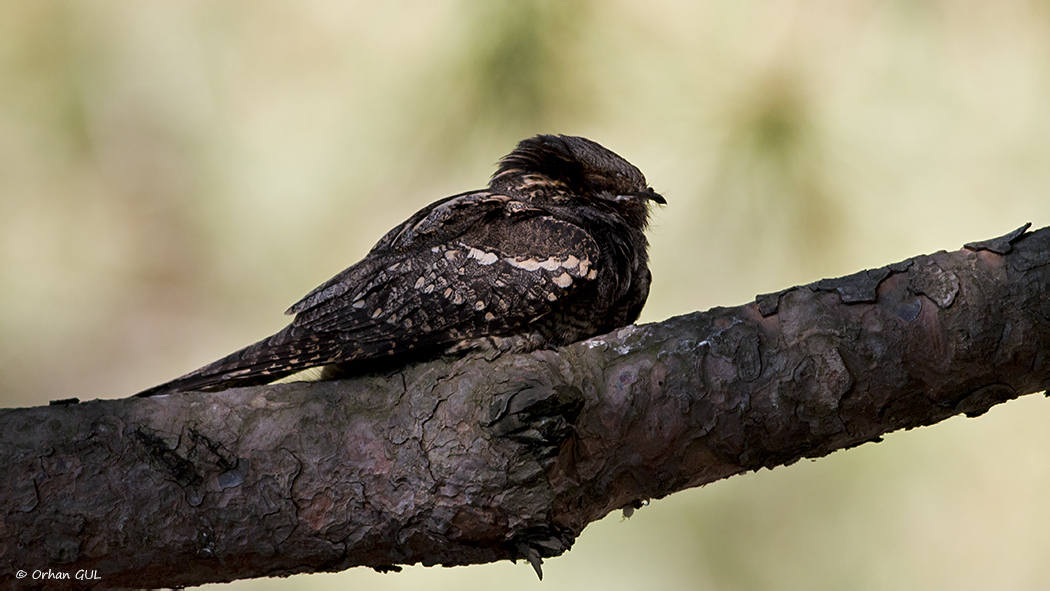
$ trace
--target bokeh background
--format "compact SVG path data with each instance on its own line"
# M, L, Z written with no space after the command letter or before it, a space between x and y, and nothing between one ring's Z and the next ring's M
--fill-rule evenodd
M174 2L14 0L0 3L0 405L25 407L61 398L122 397L202 365L284 326L283 310L316 285L358 259L389 228L435 198L484 185L496 161L520 139L539 132L579 133L601 142L639 166L670 203L656 213L651 234L654 284L642 321L749 301L758 294L1001 235L1027 222L1050 225L1050 4L1043 0L787 1L463 0ZM734 478L654 502L625 522L618 513L590 526L569 554L547 561L542 589L1050 589L1050 400L1030 395L973 420L959 418L815 461ZM386 576L368 570L234 583L228 589L539 589L529 565L505 563L452 569L414 567Z

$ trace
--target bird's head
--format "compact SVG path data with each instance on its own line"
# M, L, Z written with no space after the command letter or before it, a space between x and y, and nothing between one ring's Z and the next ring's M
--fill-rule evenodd
M617 212L630 220L638 220L643 224L648 215L649 202L665 204L665 199L649 187L641 171L621 157L595 142L582 137L559 135L539 135L520 142L515 149L501 160L497 172L493 175L490 186L495 191L506 191L558 198L581 199Z

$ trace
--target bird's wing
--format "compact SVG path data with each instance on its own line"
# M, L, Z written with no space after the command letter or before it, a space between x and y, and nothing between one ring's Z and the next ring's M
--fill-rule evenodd
M309 306L300 311L289 328L287 337L325 343L315 355L332 357L326 364L452 344L475 336L511 334L564 305L564 301L583 297L594 290L599 252L597 244L589 234L574 224L531 212L502 215L475 226L450 241L408 250L387 249L374 253L342 275L342 284L328 286L313 296Z

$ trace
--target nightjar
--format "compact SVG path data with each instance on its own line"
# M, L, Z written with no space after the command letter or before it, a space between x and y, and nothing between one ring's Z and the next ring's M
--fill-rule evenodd
M313 367L323 367L322 380L364 373L448 354L461 354L473 351L523 352L569 344L628 325L637 319L649 293L648 245L645 235L651 202L665 204L665 200L649 187L641 171L617 155L585 137L541 135L523 141L501 161L487 188L451 196L428 205L384 236L364 258L308 294L285 313L295 315L290 325L278 333L197 370L139 393L138 397L197 390L207 391L268 383Z

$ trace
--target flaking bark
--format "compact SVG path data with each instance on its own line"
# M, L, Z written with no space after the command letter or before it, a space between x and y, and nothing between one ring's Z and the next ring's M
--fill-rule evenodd
M613 511L749 470L788 464L879 439L886 432L934 423L956 414L978 415L998 403L1047 388L1050 378L1050 228L983 242L757 298L751 305L711 310L635 327L553 351L497 358L443 361L406 367L393 374L332 382L261 386L207 394L95 401L0 411L0 583L14 585L16 570L97 571L100 586L178 586L366 566L384 570L411 563L458 565L524 558L539 570L540 559L564 553L587 524ZM83 587L84 582L47 580L37 585Z

